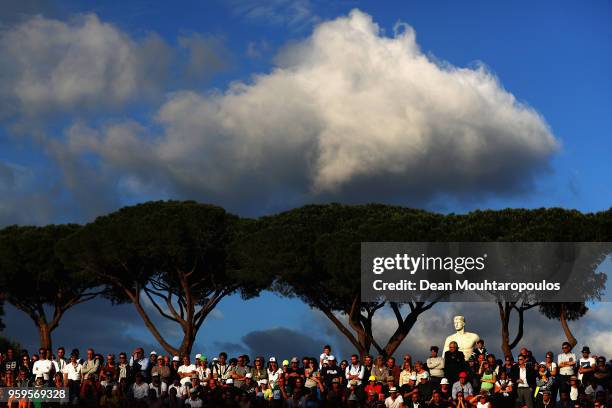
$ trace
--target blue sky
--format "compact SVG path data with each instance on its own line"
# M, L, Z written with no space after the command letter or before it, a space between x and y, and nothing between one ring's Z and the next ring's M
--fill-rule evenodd
M194 199L220 204L241 215L260 215L312 202L388 202L446 212L463 212L479 208L562 206L587 211L606 210L612 201L610 153L612 149L612 49L612 8L608 2L480 2L236 1L182 2L180 6L152 1L110 2L75 1L41 2L9 2L0 20L0 116L0 225L84 221L127 204L158 198ZM244 342L262 345L261 336L242 337L262 329L281 328L308 332L313 344L329 337L345 348L321 316L298 302L268 294L247 304L235 297L220 303L219 314L206 324L197 340L201 348L215 350L220 344L245 349ZM25 329L25 344L35 344L36 336L20 313L9 307L7 334L17 337ZM98 302L71 312L56 335L67 342L83 313L111 307ZM118 319L131 339L153 342L132 310L124 306L126 319ZM390 126L387 133L359 122L360 112L368 120ZM335 89L334 75L354 81L348 88ZM232 325L247 309L258 318ZM446 316L453 307L436 305L437 315ZM73 78L85 78L92 88L86 91ZM609 314L609 307L600 305L593 310ZM380 162L398 170L388 175ZM581 330L596 330L582 322Z

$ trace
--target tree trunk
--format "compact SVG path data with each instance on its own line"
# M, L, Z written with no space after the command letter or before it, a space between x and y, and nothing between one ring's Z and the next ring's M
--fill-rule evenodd
M501 324L501 348L503 352L505 357L512 357L512 352L510 347L509 332L509 317L511 309L506 301L506 303L498 302L498 306Z
M195 336L191 333L193 333L193 329L189 329L187 333L185 333L182 341L179 347L179 348L178 352L180 357L187 355L188 357L191 353L194 341L195 341Z
M49 325L43 322L39 322L38 325L40 340L40 348L43 348L51 350L52 349L51 332Z
M567 322L565 305L562 304L561 307L560 319L561 325L568 341L571 345L573 347L577 344L577 340L576 339L573 335L569 327Z

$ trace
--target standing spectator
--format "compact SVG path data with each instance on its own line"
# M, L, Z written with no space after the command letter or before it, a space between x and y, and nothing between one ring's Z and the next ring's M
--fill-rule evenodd
M171 382L174 382L175 379L179 381L181 379L178 373L178 370L180 366L180 360L178 356L173 356L172 359L171 363L169 369L170 367Z
M290 362L290 366L285 373L285 376L289 387L294 388L296 384L296 381L298 378L303 379L304 377L304 369L299 367L299 362L297 357L293 357Z
M53 359L54 371L56 373L63 373L65 367L67 363L65 356L65 348L60 346L57 350L57 356Z
M64 385L68 387L69 391L69 399L73 402L79 396L81 377L82 365L79 363L77 354L71 354L69 363L64 367Z
M4 372L8 372L10 371L15 375L17 374L19 366L19 363L15 355L14 349L10 346L7 350L6 356L3 362L3 368Z
M27 354L26 354L21 357L21 361L20 366L18 370L26 372L26 376L30 379L32 376L32 366L29 358Z
M145 379L150 380L152 380L151 375L151 371L153 367L157 364L157 352L155 351L151 351L149 356L149 360L147 364L147 366L145 370Z
M321 371L321 377L326 388L331 388L334 379L340 379L343 375L343 374L339 366L337 365L335 356L329 355L327 360L327 364ZM364 370L365 373L365 367Z
M513 367L514 363L512 356L505 356L504 363L502 367L501 366L501 370L505 371L507 375L509 375L512 367Z
M485 343L483 339L479 339L476 343L476 345L473 349L472 353L477 359L480 355L484 355L486 357L487 353L488 354L484 344Z
M525 405L529 408L533 408L533 396L536 385L536 373L526 365L526 356L522 355L519 355L517 364L512 369L510 375L512 382L516 385L517 401L521 406Z
M541 363L545 365L550 376L554 378L557 376L558 367L556 362L554 360L554 355L552 351L548 351L545 356L545 360Z
M454 384L458 379L459 372L463 371L465 367L465 358L464 353L458 350L458 346L456 342L452 341L449 345L449 350L445 352L444 357L444 366L446 378L448 378L450 382Z
M404 361L403 364L403 368L401 372L400 371L399 381L399 385L400 389L402 388L404 384L408 384L410 377L414 374L411 367L410 366L410 362L408 361Z
M549 374L546 365L539 365L538 376L536 379L536 385L538 390L538 394L536 396L537 401L542 400L544 391L548 391L552 396L552 392L554 385L554 380Z
M230 367L227 363L227 353L221 351L216 362L213 358L213 367L211 368L214 375L223 380L227 379L229 376L229 371Z
M378 382L385 382L387 378L390 374L388 369L384 363L383 356L379 355L376 359L371 371L371 376L373 374Z
M351 387L351 381L355 381L357 385L361 385L363 380L364 374L364 367L360 364L358 356L354 353L351 357L351 364L346 368L346 372L345 377L349 383L348 386Z
M177 372L179 377L180 377L180 381L181 385L185 385L186 383L190 381L192 375L197 375L197 370L195 365L191 364L188 355L184 355L182 359L182 365L178 368Z
M81 375L83 380L87 380L89 377L89 375L96 374L100 368L99 361L95 359L94 355L94 351L91 347L87 351L87 360L82 364L81 371Z
M578 361L578 380L583 384L588 383L592 377L596 364L596 362L594 358L590 356L590 349L587 345L582 348L582 357Z
M394 357L388 357L387 362L388 376L393 376L396 387L398 385L401 368L397 365Z
M32 373L35 378L42 376L44 384L49 384L51 379L51 375L54 368L52 361L47 358L47 349L40 349L40 359L34 363L32 369Z
M208 367L207 358L206 356L201 355L199 359L196 360L196 363L199 380L204 383L207 383L209 378L211 377L211 369ZM162 376L162 380L163 382L163 378Z
M238 356L237 361L237 365L231 369L230 377L234 379L234 387L241 388L244 383L247 373L250 373L250 368L246 364L244 356Z
M161 382L165 383L167 385L171 384L171 373L170 368L165 365L163 356L158 356L156 365L151 369L151 376L155 375L159 376Z
M254 365L251 370L253 381L258 384L263 379L268 380L268 375L267 370L264 366L264 358L261 356L259 356L254 359Z
M130 360L129 365L131 368L132 374L134 375L139 372L145 376L149 363L149 359L144 356L144 351L142 347L137 347L134 351Z
M327 364L328 358L331 354L331 347L330 345L326 345L323 347L323 351L319 358L319 369L321 369Z
M490 365L488 361L483 361L479 374L480 378L480 385L479 390L489 393L493 390L496 380L496 373L492 370Z
M371 355L366 355L363 362L364 368L364 378L369 378L372 374L373 363L373 359Z
M273 389L277 382L279 377L283 377L283 371L278 365L277 361L275 357L270 357L267 370L268 374L268 388Z
M610 367L606 366L606 358L603 356L599 356L597 359L597 365L594 371L593 376L597 384L605 388L610 382L611 375L610 374Z
M106 363L102 367L100 373L100 379L109 382L114 382L118 380L117 370L118 371L117 365L115 362L115 357L112 353L107 355Z
M131 381L132 377L131 368L128 363L126 353L122 352L119 355L119 363L117 367L117 381L121 381L122 379L129 380Z
M438 355L439 350L438 346L433 345L430 349L430 357L426 361L427 366L431 377L430 380L435 387L438 387L442 378L445 376L444 369L444 358L439 356Z
M575 374L576 357L574 353L571 352L572 347L569 342L564 342L562 345L562 352L558 356L558 381L560 389L567 389L569 381L569 378Z

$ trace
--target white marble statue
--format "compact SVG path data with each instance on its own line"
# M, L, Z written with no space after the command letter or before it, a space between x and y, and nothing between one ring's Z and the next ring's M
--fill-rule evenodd
M449 344L454 340L458 345L458 349L464 353L465 360L468 360L472 353L474 347L476 343L479 339L479 335L475 333L467 332L465 330L465 320L464 316L455 316L453 320L454 326L456 333L448 336L445 341L444 348L445 353L449 348Z

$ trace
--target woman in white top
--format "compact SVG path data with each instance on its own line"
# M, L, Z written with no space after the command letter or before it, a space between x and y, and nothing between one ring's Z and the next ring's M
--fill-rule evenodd
M269 363L267 371L268 371L268 383L270 388L273 388L277 381L279 377L283 374L283 370L282 369L278 367L278 364L274 356L269 359Z
M476 405L475 403L476 408L492 408L491 404L488 399L488 395L486 393L482 393L477 400Z
M197 371L199 380L203 382L204 381L208 381L208 380L211 376L211 370L207 365L205 360L201 358L202 359L200 359L196 361L197 365Z
M409 360L405 360L403 363L402 371L400 372L399 381L399 385L401 388L404 384L408 384L410 377L415 374L412 370L411 365Z

